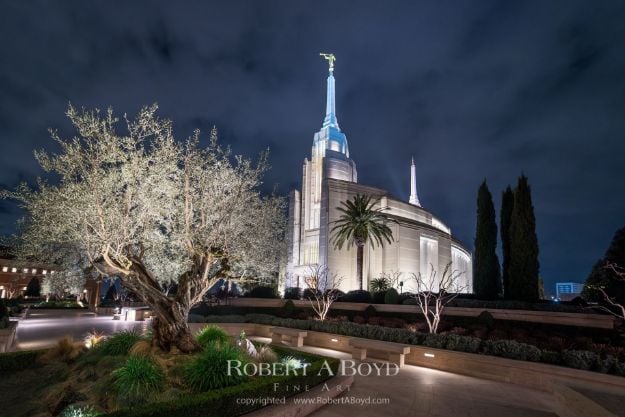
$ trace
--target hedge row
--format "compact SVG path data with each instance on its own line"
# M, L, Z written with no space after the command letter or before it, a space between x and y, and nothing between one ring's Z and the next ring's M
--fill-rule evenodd
M484 340L475 337L453 334L432 334L416 332L407 329L393 328L349 322L330 322L314 320L302 320L286 318L281 318L264 314L248 314L231 316L205 316L202 321L209 323L252 323L336 334L340 335L437 348L470 353L475 353L533 362L540 362L580 369L625 376L625 362L621 362L615 357L611 355L601 356L593 352L577 350L565 350L561 352L542 350L534 345L518 342L514 340Z
M328 374L323 367L326 360L335 375L338 371L340 360L331 358L325 358L297 351L295 355L303 357L311 362L306 371L307 375L298 375L263 377L242 384L200 394L186 396L173 401L154 403L130 409L124 409L103 415L107 417L210 417L239 416L260 408L262 404L252 404L238 403L237 399L278 398L288 397L299 393L294 389L298 386L303 390L306 386L311 387L324 382L333 376ZM277 347L271 347L278 351L291 351Z
M27 351L21 351L5 353L0 354L0 373L7 372L13 372L35 367L40 365L37 360L39 356L45 350L31 350Z

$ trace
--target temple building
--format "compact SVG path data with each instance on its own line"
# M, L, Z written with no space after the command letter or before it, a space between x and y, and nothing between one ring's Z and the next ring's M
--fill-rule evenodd
M409 279L412 275L421 273L423 277L430 277L432 267L437 271L437 280L450 262L452 269L460 273L459 283L465 292L472 292L472 260L470 251L452 236L450 228L421 205L417 192L416 169L413 158L410 168L411 186L408 202L395 197L386 190L358 183L356 163L350 157L347 137L340 129L336 114L334 63L334 55L324 55L330 65L327 81L326 113L321 129L314 134L310 158L304 159L301 190L293 190L290 195L288 232L287 237L287 263L284 274L284 287L306 287L304 280L313 265L325 265L330 272L342 277L341 290L346 291L359 289L356 268L356 246L339 250L334 248L331 242L331 230L340 213L337 209L342 202L352 198L357 194L373 196L377 201L376 206L384 209L384 213L396 221L388 224L393 233L393 242L379 248L368 242L364 249L363 276L363 288L367 290L369 281L384 274L402 273L403 291L414 291L414 280Z

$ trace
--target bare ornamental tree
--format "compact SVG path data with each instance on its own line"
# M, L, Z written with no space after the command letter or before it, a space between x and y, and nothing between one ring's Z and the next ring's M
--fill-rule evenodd
M339 289L343 278L334 273L330 273L327 267L323 265L315 265L309 267L308 275L304 280L308 290L308 299L319 321L324 321L332 305L336 300L340 294Z
M430 333L437 333L442 314L447 304L458 296L466 288L460 285L459 279L462 273L451 269L451 263L448 263L439 279L437 273L432 264L429 277L425 277L420 273L411 275L416 284L416 293L414 297L420 310L426 321Z

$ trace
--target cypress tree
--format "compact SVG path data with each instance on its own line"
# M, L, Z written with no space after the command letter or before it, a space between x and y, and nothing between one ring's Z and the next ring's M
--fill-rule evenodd
M514 193L509 185L502 194L502 199L500 215L500 231L502 246L502 270L503 290L504 298L509 298L509 277L510 251L510 227L512 212L514 204Z
M496 253L497 237L497 228L495 216L495 210L490 192L485 181L479 186L477 201L477 218L475 242L474 280L473 287L475 294L488 299L497 297L500 287L500 268L498 258Z
M539 264L538 257L539 251L536 230L534 210L531 195L531 190L526 176L522 175L519 179L514 192L514 202L510 226L510 253L508 277L509 298L521 300L533 301L539 299Z
M25 295L31 297L39 297L40 295L40 283L37 277L33 277L29 282L27 285L26 292L25 290Z

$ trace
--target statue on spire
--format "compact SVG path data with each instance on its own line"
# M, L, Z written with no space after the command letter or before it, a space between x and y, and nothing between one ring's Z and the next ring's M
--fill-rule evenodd
M328 61L329 65L329 71L332 72L334 68L334 63L336 60L336 58L334 54L330 53L320 53L319 55L323 57L324 59Z

